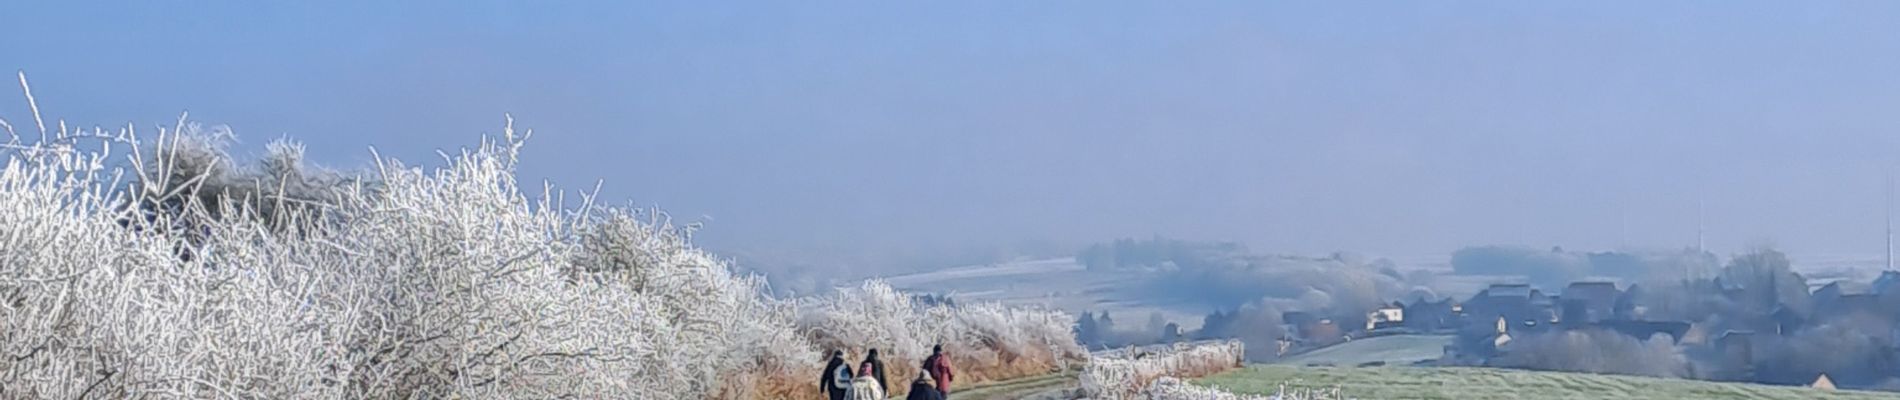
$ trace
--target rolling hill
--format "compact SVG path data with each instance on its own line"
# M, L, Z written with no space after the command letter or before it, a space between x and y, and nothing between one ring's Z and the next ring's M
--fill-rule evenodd
M1280 359L1275 364L1300 366L1318 364L1348 367L1370 362L1384 362L1388 365L1408 365L1417 361L1435 359L1442 355L1444 346L1451 343L1454 337L1447 335L1395 335L1355 340Z

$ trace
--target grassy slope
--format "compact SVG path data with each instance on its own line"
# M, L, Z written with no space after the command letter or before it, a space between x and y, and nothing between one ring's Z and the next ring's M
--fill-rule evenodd
M1348 367L1374 361L1384 361L1391 365L1406 365L1419 360L1436 359L1442 355L1443 347L1453 340L1453 336L1443 335L1397 335L1357 340L1308 352L1279 360L1276 364L1301 366L1317 363Z
M1237 393L1270 394L1283 382L1302 388L1342 387L1347 397L1363 399L1645 399L1669 400L1698 399L1900 399L1900 394L1850 391L1829 392L1807 388L1636 377L1478 368L1425 368L1403 367L1364 368L1318 368L1272 365L1259 365L1195 381L1200 384L1212 386Z

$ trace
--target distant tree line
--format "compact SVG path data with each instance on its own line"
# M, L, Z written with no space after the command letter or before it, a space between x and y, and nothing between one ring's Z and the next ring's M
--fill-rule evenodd
M1527 247L1490 245L1461 248L1453 253L1451 263L1454 273L1464 275L1523 276L1530 283L1545 287L1560 287L1570 282L1593 277L1615 278L1633 281L1660 279L1683 279L1698 271L1713 271L1720 265L1717 257L1711 253L1689 249L1678 251L1640 252L1573 252L1557 247L1546 250Z

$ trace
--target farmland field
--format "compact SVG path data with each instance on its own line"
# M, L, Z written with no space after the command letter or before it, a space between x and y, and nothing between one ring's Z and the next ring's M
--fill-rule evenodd
M1148 277L1140 272L1091 272L1072 258L1017 261L988 265L975 265L884 278L891 286L907 291L945 293L952 294L960 301L994 301L1009 305L1046 307L1073 313L1086 311L1109 312L1133 325L1153 314L1158 314L1188 330L1198 328L1209 307L1167 299L1158 299L1132 283L1144 281Z
M1197 380L1197 384L1210 386L1237 393L1262 395L1271 394L1283 383L1302 388L1342 387L1346 397L1362 399L1498 399L1652 399L1659 400L1714 399L1767 400L1790 399L1900 399L1900 394L1853 391L1824 391L1810 388L1639 377L1477 368L1427 368L1405 367L1355 368L1320 368L1274 365L1258 365Z
M1314 364L1323 364L1346 367L1377 361L1396 366L1423 360L1436 359L1442 355L1444 346L1451 343L1454 337L1447 335L1396 335L1356 340L1284 358L1274 363L1278 364L1299 366Z
M1064 398L1065 391L1073 389L1077 382L1077 374L1074 370L1065 372L1018 379L975 386L964 390L958 390L953 393L960 400L966 399L987 400L1051 399ZM899 398L893 394L892 398Z

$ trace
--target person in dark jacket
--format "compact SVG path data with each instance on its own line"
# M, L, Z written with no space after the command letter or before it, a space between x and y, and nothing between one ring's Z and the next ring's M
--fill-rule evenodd
M877 349L873 348L868 350L867 356L860 365L861 368L869 368L872 372L871 376L875 378L882 389L888 393L891 387L886 379L885 369L885 365L879 358L879 354Z
M935 384L928 371L921 371L916 379L912 381L906 400L946 400L944 393L934 386Z
M821 387L831 400L844 400L854 377L848 364L844 357L843 350L834 350L833 356L821 373Z

